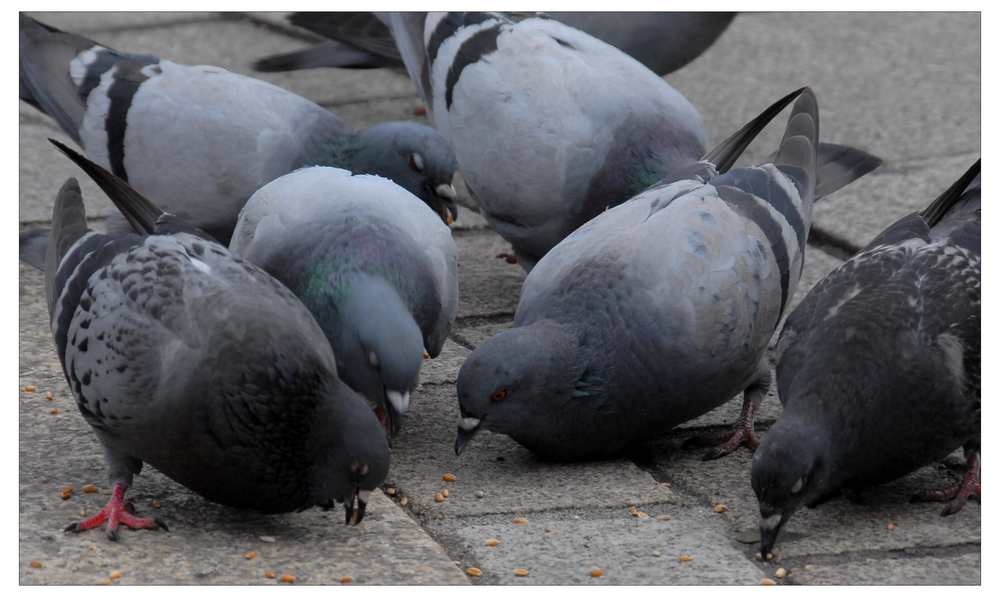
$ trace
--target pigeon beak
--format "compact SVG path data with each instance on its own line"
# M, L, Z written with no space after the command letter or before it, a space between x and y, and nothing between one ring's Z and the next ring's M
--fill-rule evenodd
M367 504L370 499L371 491L366 491L358 489L350 499L345 500L345 525L350 525L353 520L355 526L363 520L366 510ZM355 507L355 500L358 505Z
M763 560L766 561L774 546L779 532L783 524L785 518L781 513L777 513L768 517L761 516L760 521L760 532L761 536L760 549L760 553Z
M456 456L460 456L471 439L479 432L482 427L482 419L470 417L460 417L455 445L455 450Z
M387 413L388 428L391 436L395 436L401 425L401 418L407 409L409 403L410 391L400 392L389 390L385 390L385 396L390 406L386 409Z
M453 185L443 183L434 187L435 194L442 199L442 213L439 213L446 224L450 224L456 220L458 216L457 206L455 200L457 193Z

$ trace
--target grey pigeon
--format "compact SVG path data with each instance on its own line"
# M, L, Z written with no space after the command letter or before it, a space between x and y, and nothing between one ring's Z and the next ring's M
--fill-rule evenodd
M518 260L529 272L534 263L567 235L598 214L629 199L682 166L697 162L708 148L701 118L693 106L665 81L620 50L550 18L529 18L516 22L496 13L394 13L385 15L411 77L418 86L431 121L454 148L461 172L481 211L492 228L513 245Z
M772 380L765 349L799 280L819 169L823 171L828 190L838 188L871 170L882 160L839 145L844 160L818 164L818 108L812 91L805 87L782 99L698 162L629 201L594 218L553 248L526 277L512 327L476 347L463 364L456 381L461 415L455 449L460 454L473 436L484 429L505 434L545 459L575 460L611 457L716 408L744 391L743 415L732 431L717 440L716 457L734 450L743 440L753 445L753 416ZM797 96L780 148L771 163L726 172L759 130Z
M58 143L99 184L141 233L102 235L88 229L80 190L75 178L65 183L56 200L44 271L53 338L66 377L80 411L104 447L113 495L97 516L69 526L66 531L84 531L107 521L107 538L117 540L119 523L134 528L166 528L162 521L134 517L122 500L144 462L208 499L229 506L271 513L297 511L338 501L345 502L347 520L362 521L369 495L387 475L389 451L384 431L365 401L338 380L333 352L311 314L287 288L255 266L236 257L198 229L161 211L122 181Z
M660 76L673 72L698 57L719 38L735 17L735 13L717 12L547 12L536 15L552 18L614 46L626 53ZM263 72L287 71L325 67L358 68L405 67L389 30L373 13L335 12L299 12L288 16L289 22L331 39L301 50L271 56L255 61L254 69ZM510 18L526 18L534 14L504 13Z
M278 178L256 192L243 209L230 246L233 253L264 269L296 293L315 316L333 348L340 377L355 390L368 396L388 418L388 432L395 434L417 383L425 349L430 357L438 357L456 315L458 291L456 246L449 230L418 198L386 179L325 167L309 167Z
M799 507L816 505L841 488L860 488L896 479L964 447L968 468L963 482L949 490L923 493L917 499L953 500L941 515L956 513L971 496L980 500L980 344L981 340L980 165L980 161L925 210L901 218L814 287L789 316L777 345L777 382L783 413L761 442L752 462L751 481L760 505L761 555L771 553L779 531Z
M451 184L457 163L448 143L430 127L410 122L389 122L358 131L317 104L273 85L211 66L184 66L147 54L128 54L105 48L82 36L65 33L20 14L20 98L49 115L95 161L130 184L165 210L227 243L241 208L254 191L277 177L307 165L325 165L388 177L421 198L444 220L456 217L455 192ZM108 230L126 231L120 222Z

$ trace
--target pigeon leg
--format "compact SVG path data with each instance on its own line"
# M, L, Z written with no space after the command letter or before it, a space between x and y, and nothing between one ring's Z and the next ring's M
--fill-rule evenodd
M759 445L759 441L754 433L753 426L757 410L770 387L772 379L770 369L765 360L762 360L759 369L762 375L744 390L744 399L740 417L732 429L721 433L703 435L690 438L681 446L685 448L697 446L716 446L704 455L703 460L712 460L731 453L737 449L744 442L751 451L755 451Z
M110 541L117 541L119 537L118 530L119 523L134 529L145 528L153 529L160 528L169 530L164 522L157 518L140 518L133 515L126 506L123 499L126 488L123 483L117 483L111 498L102 510L92 517L82 522L70 524L64 532L81 532L96 527L107 520L106 535Z
M939 490L927 490L912 497L910 502L947 501L951 501L943 510L941 515L946 516L956 513L963 507L970 498L981 502L980 468L981 464L979 447L970 450L966 449L968 465L965 477L958 485L947 489Z

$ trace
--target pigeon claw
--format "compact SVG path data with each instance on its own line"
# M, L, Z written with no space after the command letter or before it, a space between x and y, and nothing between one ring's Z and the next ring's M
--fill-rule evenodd
M112 497L100 512L85 521L71 524L65 528L63 532L82 532L97 527L102 523L107 522L105 533L109 541L118 541L120 537L118 530L120 524L135 529L145 528L154 529L161 528L169 532L167 525L160 518L140 518L134 515L134 510L131 505L123 502L123 497L126 490L125 486L119 482L115 487Z
M746 401L739 419L731 430L725 432L713 434L706 434L690 438L682 444L682 448L688 448L698 446L715 446L711 449L703 457L704 461L716 459L733 452L744 442L751 451L756 451L760 443L755 434L753 429L756 407L752 401Z
M910 499L911 503L916 502L939 502L950 501L941 512L942 517L954 514L961 510L970 498L981 502L980 464L978 456L970 458L965 478L958 485L942 490L929 490L916 494Z

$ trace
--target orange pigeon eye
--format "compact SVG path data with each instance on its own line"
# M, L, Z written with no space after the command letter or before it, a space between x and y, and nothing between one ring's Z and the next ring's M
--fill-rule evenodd
M492 395L492 399L495 400L500 400L506 397L507 395L507 391L505 390L499 390Z

